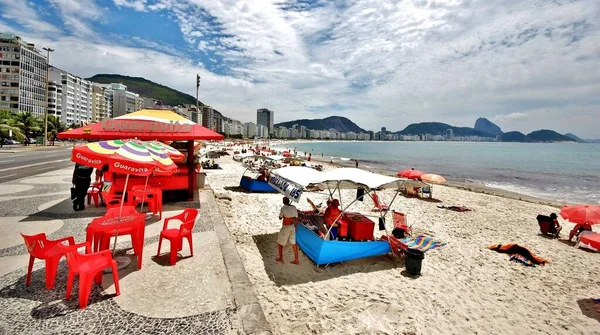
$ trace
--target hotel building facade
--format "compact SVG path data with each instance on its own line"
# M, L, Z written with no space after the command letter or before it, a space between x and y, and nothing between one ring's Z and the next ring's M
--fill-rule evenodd
M45 114L46 104L46 81L48 62L46 57L32 44L22 41L20 37L10 33L0 33L0 109L15 112L31 112L35 117L40 117Z

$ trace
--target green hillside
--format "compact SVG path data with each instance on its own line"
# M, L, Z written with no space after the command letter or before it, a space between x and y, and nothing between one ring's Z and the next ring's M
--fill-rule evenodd
M411 124L401 131L397 132L398 134L403 135L416 135L423 134L440 135L444 135L447 129L452 129L454 136L474 136L491 137L492 135L467 127L457 127L449 125L444 123L434 122L425 122L421 123L417 123Z
M529 133L524 141L531 142L575 142L575 140L567 136L563 135L551 130L543 129Z
M505 132L505 133L501 135L501 141L504 142L524 142L526 137L526 135L520 132L516 131L512 131L510 132Z
M369 132L361 128L353 122L345 117L336 116L332 116L322 119L304 119L291 121L275 124L276 127L281 126L288 128L291 128L295 123L301 126L305 126L307 129L320 130L327 130L333 128L341 132L349 132L351 131L357 133L363 132L364 133Z
M127 86L127 89L144 97L153 98L161 100L163 104L174 106L182 104L188 104L195 105L196 101L195 97L181 92L168 87L148 80L140 77L132 77L115 74L99 74L87 79L93 82L105 84L116 83L121 83ZM199 104L204 105L201 101Z

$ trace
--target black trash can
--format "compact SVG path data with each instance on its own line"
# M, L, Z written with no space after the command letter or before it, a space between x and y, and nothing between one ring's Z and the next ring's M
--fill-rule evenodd
M424 253L421 251L416 249L412 249L408 248L405 253L405 263L406 271L411 275L421 275L422 261L424 258Z

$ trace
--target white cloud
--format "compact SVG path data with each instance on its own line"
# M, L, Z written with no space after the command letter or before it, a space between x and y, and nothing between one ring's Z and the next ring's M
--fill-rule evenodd
M39 16L35 8L29 6L26 1L4 0L0 0L1 16L6 19L15 21L24 27L39 34L48 34L59 33L60 29L42 20Z
M48 0L57 8L66 27L70 28L71 33L80 36L92 36L96 32L92 27L93 24L102 21L102 9L97 6L95 0Z
M113 0L114 4L119 7L128 7L134 9L138 11L146 11L146 6L147 0Z
M526 119L529 115L525 113L516 112L514 113L499 115L497 115L492 118L492 121L501 123L508 122L512 122Z

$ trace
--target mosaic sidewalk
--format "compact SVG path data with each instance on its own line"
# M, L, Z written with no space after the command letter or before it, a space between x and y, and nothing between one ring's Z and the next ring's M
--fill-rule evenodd
M160 256L156 257L159 234L164 223L155 216L146 223L142 269L138 271L135 257L132 253L130 237L118 236L116 254L129 257L132 261L129 266L119 271L121 295L116 298L111 274L104 274L102 286L94 286L87 309L78 310L77 278L73 289L74 295L70 301L64 301L67 269L64 260L60 262L55 289L45 290L45 269L43 261L35 261L30 287L24 285L29 256L18 233L30 234L46 232L50 239L73 235L77 243L85 241L85 227L94 218L102 215L107 208L90 206L81 212L74 212L68 198L72 170L64 169L0 185L0 311L0 334L259 334L269 334L268 325L244 269L230 234L222 218L212 192L200 191L196 203L178 203L164 206L163 218L180 213L185 206L200 207L200 214L193 231L194 257L189 257L189 247L185 243L175 266L168 266L169 241L164 241Z

